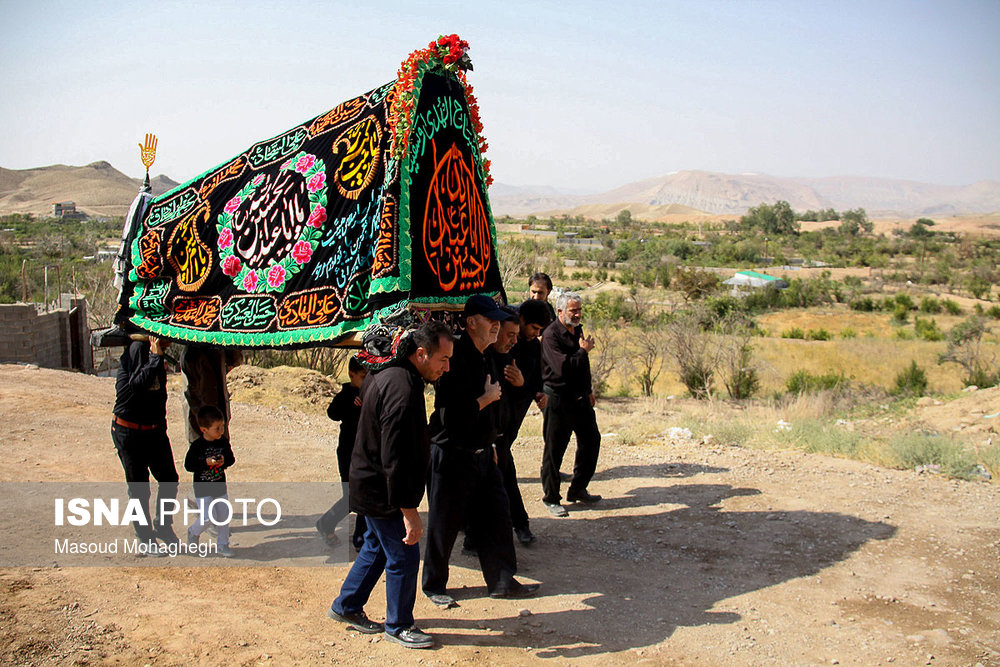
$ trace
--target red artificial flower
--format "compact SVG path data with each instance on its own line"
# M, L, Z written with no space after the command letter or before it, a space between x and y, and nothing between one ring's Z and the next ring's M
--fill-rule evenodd
M235 196L229 200L225 206L224 211L230 214L234 213L239 207L242 201L239 196Z
M267 274L267 281L269 286L273 288L277 288L281 287L285 280L286 274L287 272L283 266L279 264L272 265Z
M299 158L295 166L295 171L304 174L310 169L312 168L316 160L315 156L311 154L308 154Z
M323 188L325 184L325 178L326 180L325 172L318 172L310 178L307 184L307 189L311 192L315 192Z
M310 260L313 250L312 246L308 241L300 240L295 245L291 253L294 260L299 264L305 264Z
M244 277L242 284L245 291L252 292L254 291L257 285L257 276L255 271L249 271Z
M241 269L241 262L239 258L234 255L229 255L224 260L222 264L222 270L225 275L232 277L237 275Z
M327 218L326 212L324 206L317 206L311 213L306 223L309 226L320 228Z
M231 245L233 241L233 236L232 231L229 227L225 227L219 232L218 239L218 247L223 249L227 248Z

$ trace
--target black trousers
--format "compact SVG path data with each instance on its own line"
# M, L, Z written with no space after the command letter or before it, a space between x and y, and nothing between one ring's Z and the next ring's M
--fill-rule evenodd
M595 472L600 448L600 435L594 410L587 397L571 399L547 393L548 400L543 416L544 450L541 471L541 479L544 493L543 501L547 503L560 503L560 469L571 435L576 434L577 446L572 479L568 490L569 494L586 489Z
M478 551L481 569L489 593L502 592L518 586L513 579L517 566L507 496L500 471L492 458L492 450L488 448L478 454L456 450L446 450L432 444L428 491L429 506L422 585L423 592L428 595L445 593L449 575L449 561L459 529L466 527Z
M165 428L150 430L137 430L128 428L112 422L111 435L125 474L129 498L139 500L147 525L133 524L137 537L144 541L155 537L154 526L148 507L151 494L149 480L151 474L158 483L156 508L160 508L164 499L176 500L179 477L175 467L171 448ZM165 527L172 527L173 515L157 516L157 521Z
M349 507L349 487L346 476L342 476L342 492L340 498L318 519L317 528L326 535L333 534L337 526L341 521L345 520L350 512ZM352 540L353 544L361 544L367 526L364 515L357 514Z
M517 436L531 402L512 406L511 423L505 427L505 433L496 441L498 464L503 478L504 488L508 497L511 521L514 528L529 528L529 519L517 481L517 473L512 452L512 446Z

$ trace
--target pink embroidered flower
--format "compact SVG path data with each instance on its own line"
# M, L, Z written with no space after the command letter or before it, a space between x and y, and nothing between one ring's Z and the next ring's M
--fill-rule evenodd
M317 206L311 213L306 224L316 228L320 228L327 218L325 208L322 206Z
M292 164L292 160L290 159L282 163L282 164L280 168L281 170L285 170L290 168Z
M229 227L225 227L219 232L218 239L218 247L224 249L229 247L232 245L233 239L232 231Z
M262 183L264 179L264 175L263 174L259 174L253 179L252 184L254 187L258 186Z
M233 214L237 210L240 205L242 201L240 197L236 196L229 200L225 206L225 213Z
M311 192L316 192L324 187L326 178L325 172L318 172L312 177L310 179L307 184L307 189Z
M234 255L228 255L223 261L222 266L222 270L224 274L232 277L237 275L241 269L241 261Z
M243 286L244 290L248 292L252 292L256 289L257 283L257 276L255 271L249 271L245 276L243 280Z
M306 264L310 259L313 251L310 242L304 241L298 241L293 248L291 254L294 260L299 264Z
M274 264L269 270L267 274L267 281L269 286L273 288L277 288L283 285L286 275L286 271L284 267L279 264Z
M299 158L295 166L295 171L304 174L310 169L312 168L316 160L315 156L311 154L308 154Z

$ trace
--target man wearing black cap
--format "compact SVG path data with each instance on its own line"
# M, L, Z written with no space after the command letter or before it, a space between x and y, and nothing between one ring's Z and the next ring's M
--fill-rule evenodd
M472 531L488 593L495 598L520 598L532 595L538 590L538 584L522 584L513 578L517 568L508 502L492 445L497 435L497 403L501 395L500 382L488 373L483 353L497 338L501 321L510 318L491 298L475 294L465 305L465 331L454 347L450 370L441 377L436 387L435 408L430 418L431 460L428 488L428 517L426 550L422 583L423 592L437 605L447 607L456 603L447 590L450 557L459 530L466 525Z

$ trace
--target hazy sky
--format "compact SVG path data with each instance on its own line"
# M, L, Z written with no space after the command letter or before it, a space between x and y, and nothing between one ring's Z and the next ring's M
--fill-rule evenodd
M196 2L0 0L0 167L20 169L58 163L80 165L102 159L134 177L142 174L137 145L147 131L159 135L159 151L153 171L184 182L263 140L394 78L401 60L440 34L456 32L470 42L475 71L469 75L479 101L497 182L601 190L683 169L790 176L875 176L953 185L1000 179L1000 0L818 2L814 0L758 2L674 1L460 2L256 1Z

